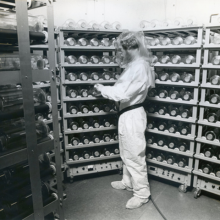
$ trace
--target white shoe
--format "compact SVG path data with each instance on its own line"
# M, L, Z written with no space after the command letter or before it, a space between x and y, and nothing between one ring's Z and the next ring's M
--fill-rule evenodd
M129 200L128 201L126 205L126 208L129 209L133 209L141 207L141 206L149 201L149 199L147 198L141 198L134 196Z
M115 189L121 190L125 190L125 189L129 191L133 191L133 188L131 188L124 186L124 183L123 185L121 181L115 181L111 183L111 186Z

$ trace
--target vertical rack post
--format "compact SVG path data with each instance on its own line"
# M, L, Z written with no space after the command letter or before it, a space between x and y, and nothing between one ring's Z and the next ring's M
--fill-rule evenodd
M62 220L64 219L64 215L62 207L63 199L62 179L61 164L61 154L60 150L59 133L58 109L57 104L58 106L57 99L57 95L56 74L56 63L55 58L56 58L55 54L56 54L55 48L54 37L54 20L53 5L53 1L51 0L47 0L47 5L48 35L49 59L51 75L50 81L51 89L52 110L53 126L54 141L55 155L56 166L57 186L57 191L60 202L60 204L58 207L59 219Z
M38 153L36 132L35 121L34 103L33 98L32 78L32 74L30 52L30 46L28 18L27 7L27 2L25 1L16 0L16 11L17 23L18 43L19 47L20 67L20 74L22 87L23 99L24 114L26 134L27 151L28 155L28 160L30 171L30 175L32 195L34 214L34 220L44 219L43 206L41 188L41 183L39 166L38 157L39 153Z

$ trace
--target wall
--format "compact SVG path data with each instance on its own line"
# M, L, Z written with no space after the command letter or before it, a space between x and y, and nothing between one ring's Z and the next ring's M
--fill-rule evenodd
M121 21L122 27L127 29L134 30L139 29L139 24L141 20L150 20L155 19L161 20L178 17L186 18L191 16L195 16L200 24L205 24L209 23L209 19L210 15L218 12L220 17L220 0L57 0L54 4L55 25L59 26L63 24L69 17L76 21L83 19L89 21L94 20L100 23L105 20L110 21L108 22ZM29 12L34 15L38 15L42 14L46 15L46 8L42 8L38 9L34 9ZM213 16L213 20L215 19Z

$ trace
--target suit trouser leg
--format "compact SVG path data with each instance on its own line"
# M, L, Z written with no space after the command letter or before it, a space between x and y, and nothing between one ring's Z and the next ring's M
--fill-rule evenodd
M148 198L150 195L150 191L147 173L146 161L145 160L146 142L145 138L146 122L147 124L146 118L146 114L143 107L141 107L124 113L120 116L119 121L119 144L121 157L124 163L123 168L123 176L122 183L126 186L132 188L134 192L134 196L142 198Z

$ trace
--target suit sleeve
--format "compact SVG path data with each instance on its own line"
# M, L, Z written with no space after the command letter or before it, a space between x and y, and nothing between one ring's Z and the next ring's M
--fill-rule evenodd
M127 76L123 78L125 78L125 79L120 81L113 86L103 86L101 90L101 92L102 96L111 100L123 102L127 102L128 101L133 97L137 95L143 88L145 85L146 87L148 76L147 78L146 66L143 64L137 66L130 69Z

